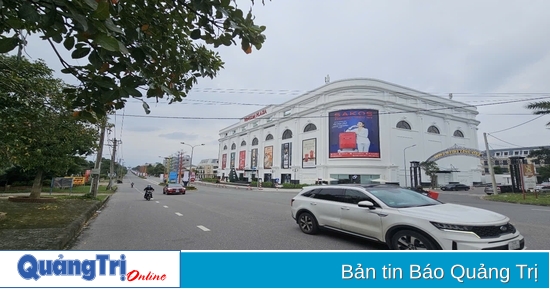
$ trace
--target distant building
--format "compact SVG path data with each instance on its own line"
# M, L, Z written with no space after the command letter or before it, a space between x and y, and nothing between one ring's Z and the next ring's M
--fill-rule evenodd
M218 159L204 159L200 161L201 162L197 165L196 172L196 177L200 179L207 178L215 178L217 177L218 169Z
M528 157L531 152L543 148L550 149L550 146L536 146L532 147L523 147L489 150L494 166L492 167L499 167L503 174L510 174L509 164L510 166L510 157L524 157L528 164L535 164L535 171L543 165L537 159ZM483 174L485 175L489 175L489 167L487 159L482 160Z

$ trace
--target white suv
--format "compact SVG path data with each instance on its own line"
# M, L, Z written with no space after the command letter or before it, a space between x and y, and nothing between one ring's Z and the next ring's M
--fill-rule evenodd
M509 217L487 210L460 205L443 203L411 190L392 185L331 185L327 186L306 186L291 202L292 216L305 234L316 234L320 228L325 228L351 234L387 244L391 249L404 250L520 250L525 249L524 238L509 221Z

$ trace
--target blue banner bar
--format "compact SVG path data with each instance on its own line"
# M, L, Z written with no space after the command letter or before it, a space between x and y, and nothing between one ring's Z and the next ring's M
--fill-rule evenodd
M350 252L305 252L301 251L259 252L254 251L230 252L204 252L182 251L181 256L181 288L188 288L549 288L549 253L529 251L513 252Z

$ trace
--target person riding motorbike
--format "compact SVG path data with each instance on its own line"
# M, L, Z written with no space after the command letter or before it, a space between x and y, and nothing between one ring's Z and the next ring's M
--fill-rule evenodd
M134 183L132 181L131 186L132 189L134 187Z
M145 189L143 190L145 191L144 198L146 198L146 195L148 191L151 191L151 199L152 197L152 193L154 190L154 189L151 185L147 185Z

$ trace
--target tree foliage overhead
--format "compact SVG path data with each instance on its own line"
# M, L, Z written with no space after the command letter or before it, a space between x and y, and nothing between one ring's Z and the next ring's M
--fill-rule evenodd
M534 110L533 114L538 115L546 115L550 114L550 101L538 101L540 102L536 102L528 104L527 107L529 109ZM547 122L547 126L550 125L550 121L548 124Z
M435 161L424 161L426 162L421 162L419 165L424 171L426 175L430 177L431 181L431 186L432 188L437 186L437 174L440 170L439 167Z
M42 174L46 172L64 174L74 166L78 156L92 153L96 145L97 135L97 128L88 123L73 117L71 108L62 92L64 85L59 79L53 78L51 71L42 60L32 63L24 58L19 60L14 56L9 57L0 55L0 108L0 126L3 130L0 134L0 163L18 166L25 170L36 170L35 186L41 186ZM39 187L33 188L33 193L39 194Z
M64 67L63 72L74 75L81 83L79 87L66 90L72 97L72 107L82 110L81 115L91 119L93 114L104 115L111 110L123 108L126 98L143 96L142 91L149 97L156 98L169 97L170 103L182 100L200 77L214 78L224 64L219 55L205 45L210 45L214 47L237 45L237 40L245 53L252 53L252 46L259 50L266 39L263 33L266 28L255 24L251 9L246 14L232 0L167 0L161 1L127 0L123 1L115 0L0 0L0 53L10 52L24 41L21 36L22 32L39 33L55 52ZM87 58L90 64L72 65L60 55L59 49L69 50L73 59ZM144 102L144 107L148 114L148 106Z

